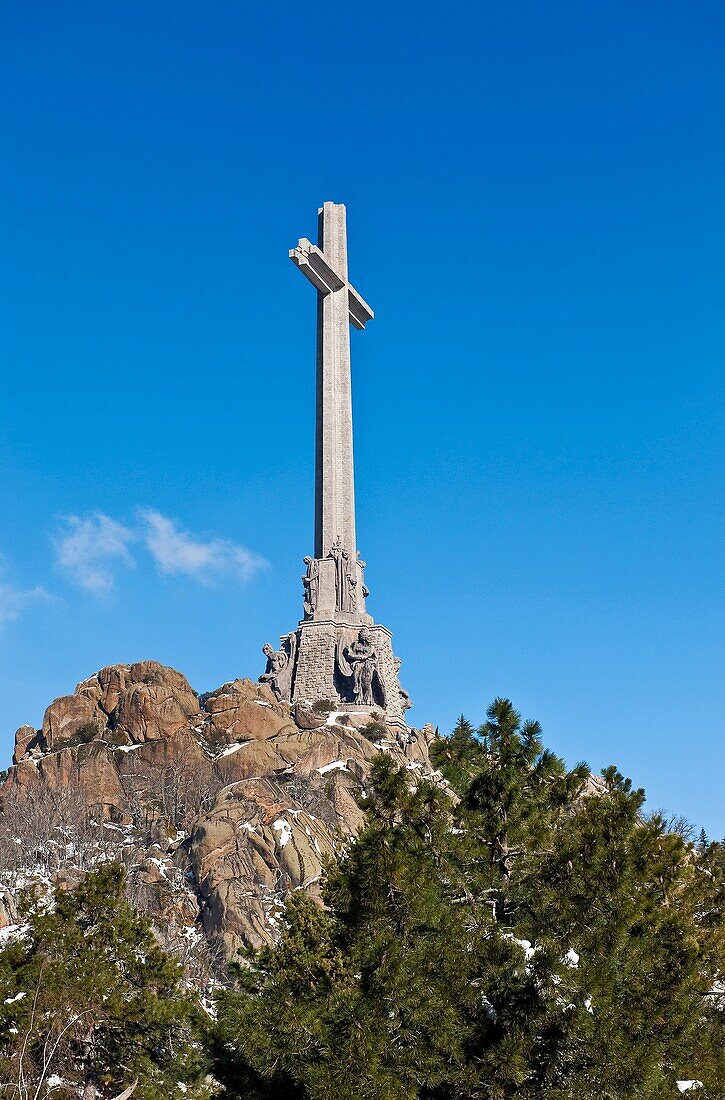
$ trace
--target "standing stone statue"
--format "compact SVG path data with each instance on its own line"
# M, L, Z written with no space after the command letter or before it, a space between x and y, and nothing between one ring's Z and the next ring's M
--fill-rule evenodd
M357 580L351 572L346 575L346 581L345 598L343 610L353 614L357 611Z
M394 657L393 661L396 679L398 680L398 689L403 712L411 708L413 704L408 692L399 684L399 672L401 665L401 659L397 657Z
M349 606L348 561L348 551L343 546L339 536L330 549L329 556L335 561L335 579L336 611L347 611Z
M366 562L361 559L359 550L357 552L357 560L361 577L363 577L366 566ZM362 594L364 601L370 594L369 590L363 579L362 586Z
M318 560L309 556L305 556L303 561L307 568L307 572L302 578L304 589L304 598L303 602L305 615L309 616L317 609L319 598L319 564Z
M276 652L270 643L265 643L261 650L267 659L266 671L259 677L259 683L267 683L278 701L290 702L291 698L291 688L296 642L296 635L292 634L283 639L283 648Z
M373 691L373 677L377 668L377 654L367 629L363 627L359 631L357 639L347 649L345 655L352 671L352 688L354 703L373 706L374 702Z

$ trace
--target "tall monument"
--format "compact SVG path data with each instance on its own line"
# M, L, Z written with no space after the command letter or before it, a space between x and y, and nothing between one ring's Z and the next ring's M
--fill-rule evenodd
M360 331L375 314L348 281L346 206L327 201L318 212L318 246L303 237L288 255L317 291L316 441L314 556L304 557L303 617L295 631L282 637L279 651L266 644L267 669L260 679L269 683L278 698L293 703L326 699L342 710L380 711L389 723L404 725L409 699L398 683L399 662L393 655L390 631L375 622L366 610L365 562L360 559L356 539L350 354L350 324Z

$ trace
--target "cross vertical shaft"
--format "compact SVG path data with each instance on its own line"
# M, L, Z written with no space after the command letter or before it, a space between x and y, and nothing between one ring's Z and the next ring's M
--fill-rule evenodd
M317 386L315 498L315 558L324 558L338 539L347 550L351 561L355 562L356 550L350 354L346 213L345 205L326 202L318 213L318 245L330 266L340 277L343 286L327 293L318 292L317 315Z
M398 683L399 662L393 653L390 633L366 611L365 562L358 557L356 539L349 325L361 331L374 313L348 280L348 270L345 205L327 202L318 211L318 245L303 237L289 253L290 259L315 288L317 316L315 514L314 556L304 556L303 615L296 630L283 636L280 651L265 643L266 670L259 679L270 686L277 699L302 706L323 698L344 709L383 713L386 721L406 728L404 715L411 702Z
M305 582L305 616L321 619L332 614L346 621L364 621L366 590L363 573L364 563L358 560L356 540L349 325L362 329L374 313L348 281L346 210L343 204L326 202L318 212L318 246L303 237L290 252L290 258L317 290L315 524L314 559L305 559L308 566Z

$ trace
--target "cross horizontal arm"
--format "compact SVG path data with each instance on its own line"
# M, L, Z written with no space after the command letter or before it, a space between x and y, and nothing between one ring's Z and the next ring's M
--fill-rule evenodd
M308 240L304 238L299 240L297 247L290 250L289 255L293 262L316 288L320 292L324 294L340 290L345 285L345 281L338 275L328 263L322 251Z
M297 247L289 251L290 258L317 290L324 295L341 290L346 283L329 264L323 252L306 238L301 238ZM364 329L366 322L374 318L373 311L353 287L347 283L349 320L358 331Z
M364 329L366 322L374 318L374 313L361 296L356 292L352 286L348 285L348 298L349 318L354 327L359 330Z

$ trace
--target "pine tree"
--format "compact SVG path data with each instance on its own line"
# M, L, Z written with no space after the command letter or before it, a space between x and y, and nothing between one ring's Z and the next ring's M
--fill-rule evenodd
M725 857L717 844L700 854L658 815L644 816L644 793L612 767L594 784L583 764L571 770L543 747L538 723L523 723L509 701L498 699L476 737L461 724L457 761L446 743L444 769L453 778L458 800L394 767L388 756L376 761L366 787L364 829L327 874L324 911L299 894L290 901L280 945L252 956L235 989L220 997L215 1067L229 1098L314 1100L651 1100L677 1095L677 1079L703 1080L702 1100L716 1097L725 1072L723 1032Z
M455 945L462 930L460 913L441 903L445 888L436 863L449 813L445 798L427 784L409 791L409 777L384 756L373 766L367 802L367 826L337 868L331 866L324 896L335 916L320 911L304 896L296 896L287 907L287 925L278 948L256 955L253 985L220 998L220 1028L226 1050L233 1046L243 1055L235 1064L215 1068L226 1085L238 1078L240 1061L246 1079L257 1074L257 1096L313 1096L322 1100L413 1100L423 1083L432 1088L448 1070L443 1067L459 1044L457 1011L449 993L461 970Z
M373 767L365 802L367 825L337 866L330 867L324 894L329 913L319 912L308 898L296 897L287 908L287 924L278 948L259 953L241 988L220 998L220 1056L215 1069L233 1097L246 1095L239 1080L258 1097L309 1097L315 1100L405 1100L483 1095L508 1096L525 1082L537 1057L541 1033L561 1025L566 1011L547 994L560 961L545 952L533 958L528 946L494 920L487 893L477 897L478 880L465 863L470 850L454 820L452 802L426 782L411 789L409 775L383 756Z
M496 919L515 924L516 906L527 904L525 895L531 876L530 865L532 857L548 843L565 807L577 796L589 772L583 763L568 773L562 761L542 746L540 725L534 721L521 722L521 716L507 699L496 699L487 710L487 721L480 729L482 748L476 760L475 772L463 791L463 821L470 845L487 850L489 858L479 869L480 887L487 889Z
M478 741L473 725L461 714L449 738L440 738L431 745L430 753L432 762L440 769L447 780L455 785L463 784L470 775L470 764L475 757L478 746Z
M8 1083L3 1094L21 1100L25 1096L44 1096L50 1079L63 1079L69 1097L80 1095L86 1100L116 1095L138 1078L134 1096L141 1100L158 1100L179 1096L178 1081L184 1085L188 1096L200 1097L210 1095L203 1078L199 1012L182 989L180 966L163 953L154 937L149 923L130 908L124 897L124 871L120 865L105 865L85 877L75 891L56 889L51 907L38 898L29 902L26 934L0 951L0 1072Z

